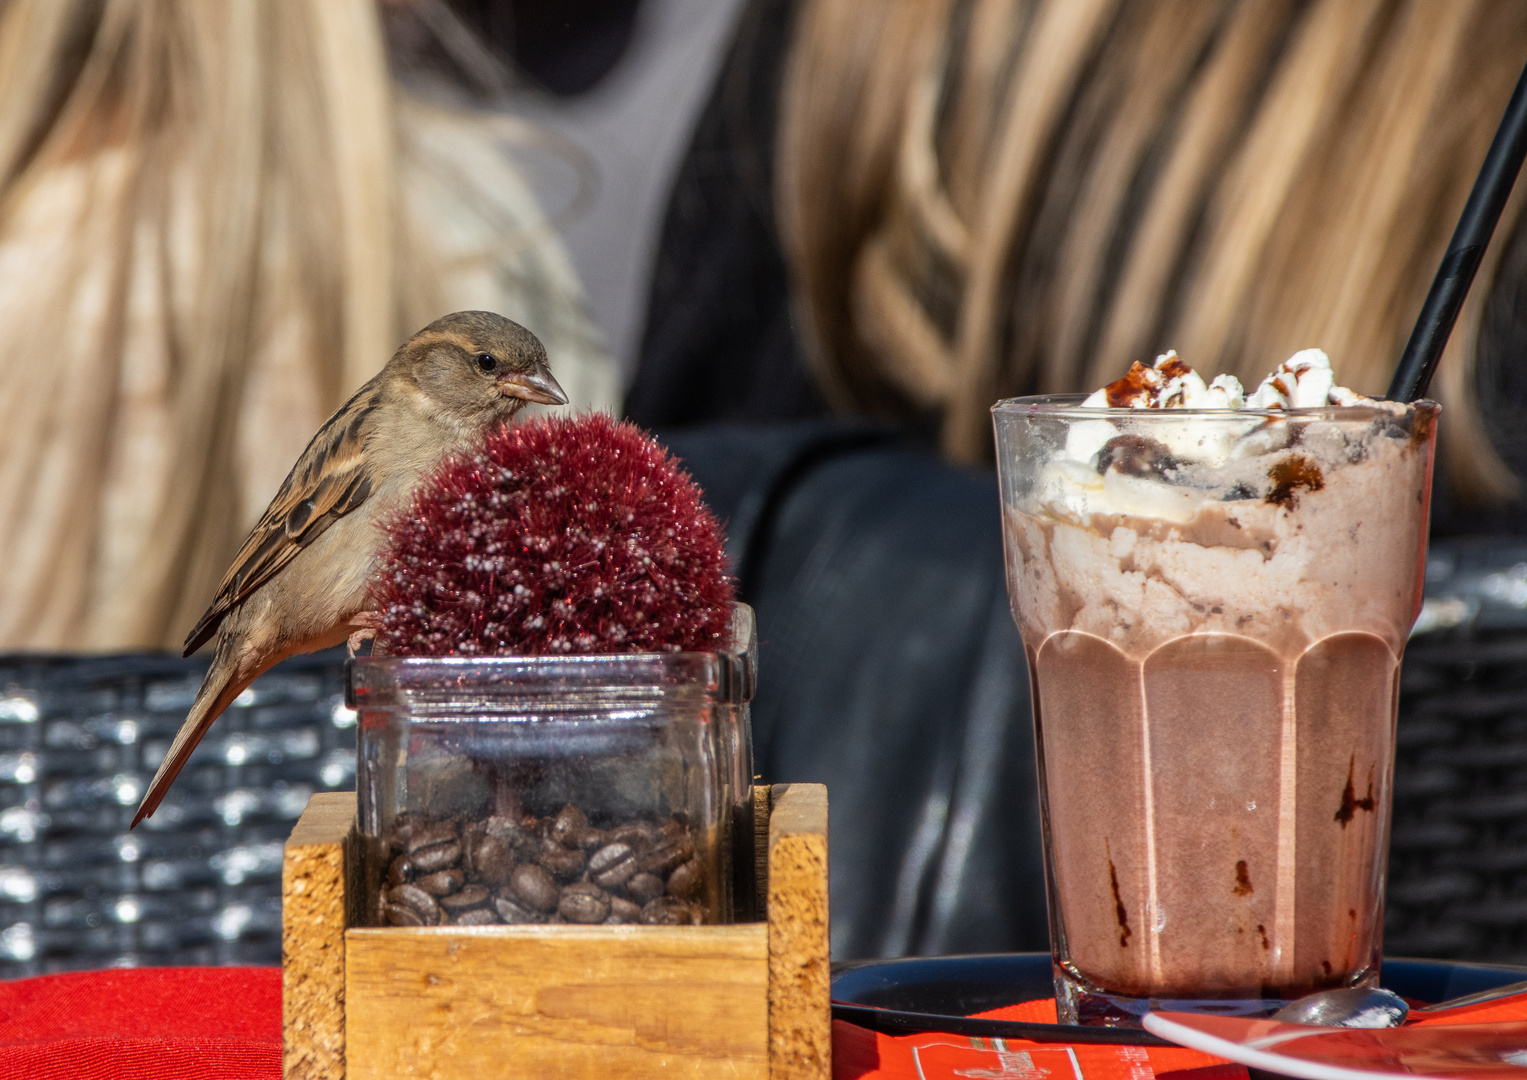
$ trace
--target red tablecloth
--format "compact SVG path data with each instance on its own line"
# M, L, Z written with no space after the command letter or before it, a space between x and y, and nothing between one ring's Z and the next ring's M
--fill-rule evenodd
M72 973L0 983L0 1077L22 1080L36 1078L138 1080L246 1080L277 1080L281 1074L281 972L275 968L165 968Z

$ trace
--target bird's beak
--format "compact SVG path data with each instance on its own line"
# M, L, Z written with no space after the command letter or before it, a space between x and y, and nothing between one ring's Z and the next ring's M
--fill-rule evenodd
M497 380L497 387L504 396L547 405L562 405L568 402L566 394L546 368L538 367L535 371L525 374L516 373L503 376Z

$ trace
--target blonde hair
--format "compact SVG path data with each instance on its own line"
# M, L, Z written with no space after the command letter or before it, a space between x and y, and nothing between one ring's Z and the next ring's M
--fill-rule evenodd
M431 116L394 89L375 0L8 0L0 16L0 280L0 407L5 441L0 474L0 642L10 648L109 648L175 646L207 601L240 540L318 424L413 331L449 309L441 247L409 195L410 175L430 166L410 157L409 139ZM437 122L426 134L439 144L450 127Z
M1478 0L968 0L806 1L787 66L776 173L778 211L801 319L821 384L840 407L938 416L945 453L970 463L990 458L989 404L1002 395L1088 391L1116 378L1134 361L1174 347L1194 366L1255 381L1296 349L1316 345L1331 353L1340 380L1366 393L1382 394L1527 53L1527 6ZM1488 499L1513 495L1517 482L1484 437L1473 387L1474 343L1502 242L1492 245L1433 390L1450 408L1443 430L1463 492ZM1508 234L1521 200L1515 198L1499 233Z

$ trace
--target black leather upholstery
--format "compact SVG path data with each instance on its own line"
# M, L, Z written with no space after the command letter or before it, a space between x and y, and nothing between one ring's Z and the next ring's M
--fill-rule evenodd
M756 608L760 640L758 692L753 707L756 766L767 781L823 782L829 786L833 955L841 958L1048 948L1027 670L1005 593L996 483L993 474L957 469L859 424L812 423L694 429L667 438L725 519L744 599Z

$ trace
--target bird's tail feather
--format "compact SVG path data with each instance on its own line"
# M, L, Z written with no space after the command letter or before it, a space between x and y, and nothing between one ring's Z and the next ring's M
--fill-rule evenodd
M224 635L219 641L210 666L188 714L147 790L129 828L153 814L210 725L253 680L253 674L241 677L231 635Z

